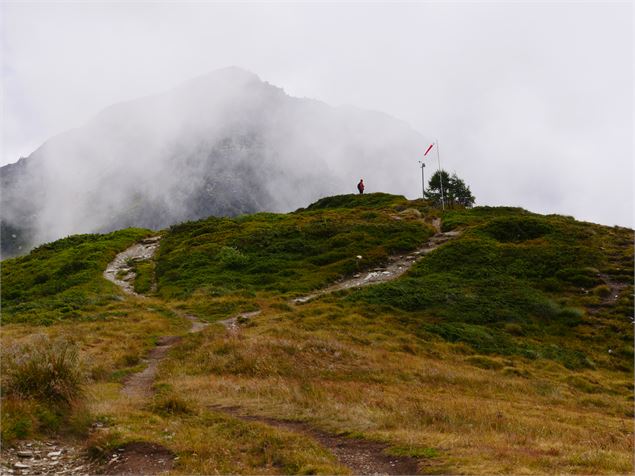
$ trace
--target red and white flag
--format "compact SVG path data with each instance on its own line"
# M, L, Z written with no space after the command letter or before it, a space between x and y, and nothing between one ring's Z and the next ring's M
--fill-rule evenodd
M427 149L425 153L424 154L425 157L433 147L434 145L434 143L432 143Z

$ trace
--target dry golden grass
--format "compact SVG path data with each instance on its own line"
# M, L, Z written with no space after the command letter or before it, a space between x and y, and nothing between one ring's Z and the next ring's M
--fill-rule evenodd
M172 391L169 387L159 385L157 396L151 400L129 397L121 393L125 376L143 368L142 358L154 346L157 337L165 335L180 335L186 333L190 323L157 301L133 298L126 301L118 302L103 310L102 320L91 322L61 323L46 327L40 326L8 325L1 328L3 346L29 340L35 334L44 334L51 337L66 336L80 346L84 369L89 377L87 389L88 407L93 419L104 423L104 428L93 433L87 445L92 449L114 447L129 441L148 441L158 443L172 450L178 457L173 474L347 474L348 470L337 463L333 456L307 437L254 422L247 422L200 407L195 400L183 400L182 393ZM178 406L167 405L171 398L182 404ZM31 406L25 409L35 411Z
M200 336L189 336L162 367L161 381L189 396L201 409L217 405L240 406L249 414L306 421L319 428L333 432L345 432L383 441L400 448L411 448L414 455L420 448L435 448L440 455L422 464L422 471L479 474L534 474L538 473L619 474L632 472L633 439L630 391L621 374L604 371L572 372L553 362L530 361L520 358L487 358L500 364L495 371L475 367L459 346L436 342L427 351L416 355L391 348L402 338L396 330L391 343L382 344L386 339L374 339L375 345L356 345L353 329L346 336L338 330L301 331L275 317L261 316L253 327L246 328L238 335L230 335L219 325ZM581 382L596 382L591 392Z
M239 406L248 414L305 421L319 429L387 442L402 454L419 454L428 447L435 450L429 458L422 458L421 471L479 474L535 474L539 473L622 474L633 470L632 390L623 373L595 370L572 372L553 362L488 356L484 362L469 355L466 346L435 341L423 345L397 328L386 330L351 315L331 326L308 307L301 310L306 317L299 326L292 309L279 314L280 303L258 299L264 314L238 333L229 333L220 325L212 325L199 334L187 335L162 364L154 401L133 400L121 394L121 379L129 372L142 369L141 358L161 335L185 334L188 323L153 300L133 300L112 304L102 320L40 327L12 325L2 327L2 345L23 341L36 333L71 336L81 347L86 369L92 377L88 390L90 413L108 426L100 437L119 442L138 440L158 442L179 455L173 474L250 473L346 473L330 454L305 436L224 415L215 406ZM494 369L478 368L484 364Z

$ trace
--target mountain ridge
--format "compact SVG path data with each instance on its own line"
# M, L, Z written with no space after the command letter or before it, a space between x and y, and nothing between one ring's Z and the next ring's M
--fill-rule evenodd
M22 253L34 245L74 233L102 232L130 226L161 228L180 221L212 215L230 215L259 211L286 211L294 209L321 196L350 190L362 175L376 189L392 192L416 191L416 174L407 172L424 142L422 136L404 122L381 113L346 106L333 107L315 99L295 98L251 73L239 68L227 68L192 79L164 92L115 104L100 111L82 126L56 135L18 163L0 167L0 179L3 185L2 208L2 254L6 256Z

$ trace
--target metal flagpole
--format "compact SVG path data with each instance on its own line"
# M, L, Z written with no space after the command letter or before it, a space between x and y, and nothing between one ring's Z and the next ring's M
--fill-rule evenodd
M441 167L440 162L440 158L438 140L435 139L436 149L438 162L439 176L440 182L441 198L442 206L442 210L444 210L444 193L442 175Z
M425 165L423 161L420 161L421 165L421 169L422 185L422 198L425 199L425 190L424 173L424 169Z

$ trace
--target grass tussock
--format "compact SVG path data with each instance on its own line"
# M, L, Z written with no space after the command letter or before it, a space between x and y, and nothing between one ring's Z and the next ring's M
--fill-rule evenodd
M5 395L13 397L27 399L31 398L43 403L69 405L83 398L84 386L86 379L80 364L77 346L70 339L61 338L53 340L44 335L36 335L29 343L11 347L4 352L2 361L3 369L3 389Z
M24 344L17 344L3 350L2 361L2 441L6 444L10 444L16 439L25 438L34 434L64 431L75 433L86 433L90 418L85 403L86 375L79 359L78 347L67 338L51 339L43 335L37 335Z

